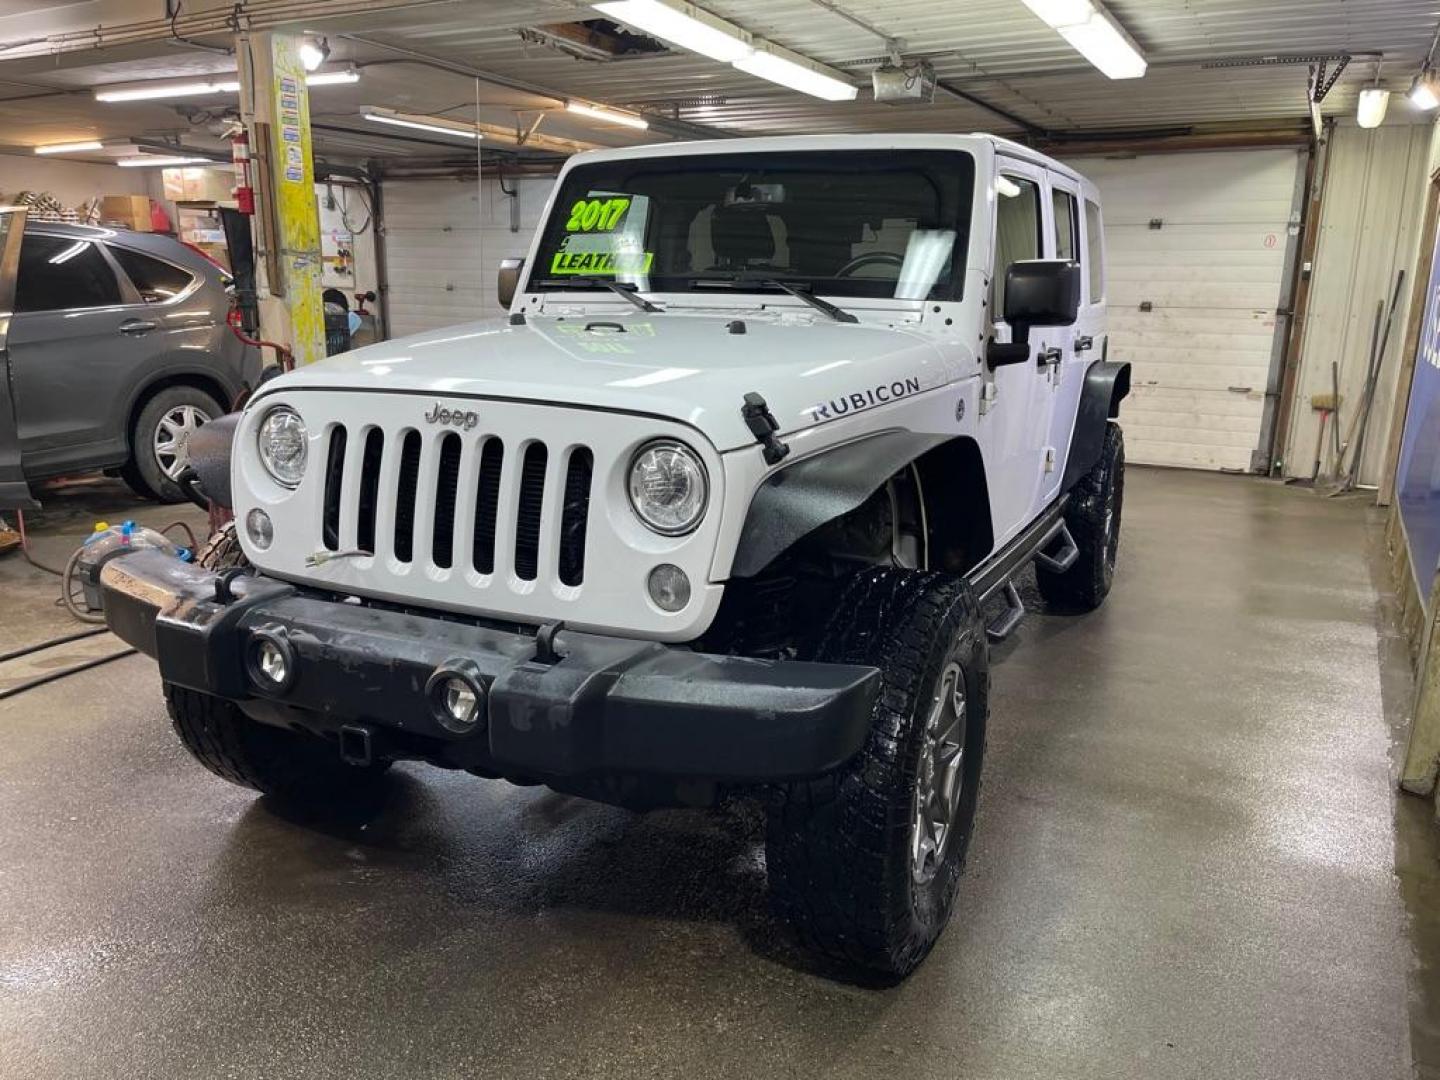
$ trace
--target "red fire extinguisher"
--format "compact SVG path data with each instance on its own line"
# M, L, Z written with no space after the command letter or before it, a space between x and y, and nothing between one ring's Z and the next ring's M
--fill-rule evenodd
M255 198L250 176L251 162L248 134L245 130L241 130L232 138L232 160L236 175L235 196L239 213L252 216L255 212Z

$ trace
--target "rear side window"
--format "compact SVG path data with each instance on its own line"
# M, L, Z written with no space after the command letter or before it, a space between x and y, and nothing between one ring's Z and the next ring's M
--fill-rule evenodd
M1055 258L1065 260L1080 260L1078 240L1078 210L1076 198L1070 193L1056 189L1052 191L1052 199L1055 236Z
M121 303L121 295L116 276L94 241L27 233L22 241L16 286L16 311L20 313L107 306Z
M993 319L999 320L1003 317L1005 274L1012 262L1042 258L1039 187L1034 181L1020 177L1001 175L996 180L997 197L994 272L991 289Z
M144 300L148 303L163 303L177 296L189 286L193 278L190 272L154 257L121 247L111 246L111 252Z
M1085 202L1086 232L1089 272L1089 302L1099 303L1105 296L1105 274L1104 251L1101 215L1099 205L1088 199Z

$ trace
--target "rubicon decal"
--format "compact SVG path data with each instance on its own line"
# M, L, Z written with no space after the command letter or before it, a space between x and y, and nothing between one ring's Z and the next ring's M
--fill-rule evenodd
M830 420L891 402L920 391L921 386L919 377L907 377L883 384L860 391L855 391L807 408L802 411L816 422Z

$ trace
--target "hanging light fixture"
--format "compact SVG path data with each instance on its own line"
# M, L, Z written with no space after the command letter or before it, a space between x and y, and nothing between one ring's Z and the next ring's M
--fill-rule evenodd
M1383 124L1388 108L1390 91L1378 86L1371 86L1360 89L1357 108L1357 123L1362 128L1375 128Z
M1411 103L1420 110L1429 111L1440 107L1440 81L1434 71L1428 68L1415 76L1407 95Z
M1440 25L1437 25L1426 54L1420 65L1420 70L1413 79L1407 93L1408 99L1415 108L1424 111L1430 111L1440 107L1440 78L1433 67L1434 55L1440 39Z
M313 71L317 69L323 64L330 54L330 47L326 38L307 35L300 43L298 50L301 61L306 71Z

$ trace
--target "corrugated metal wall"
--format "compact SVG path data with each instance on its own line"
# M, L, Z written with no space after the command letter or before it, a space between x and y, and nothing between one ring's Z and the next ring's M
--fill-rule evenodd
M1338 364L1341 397L1339 420L1343 437L1361 403L1377 303L1389 301L1399 269L1407 274L1377 389L1362 461L1360 483L1376 484L1381 471L1395 395L1399 357L1408 311L1434 128L1428 125L1389 126L1368 130L1349 125L1338 127L1331 138L1318 241L1303 334L1299 373L1283 461L1285 476L1309 476L1313 468L1320 414L1310 408L1311 395L1331 392L1331 361ZM1322 476L1330 470L1328 454L1322 461Z
M518 193L519 207L518 231L512 231L512 198L502 193L497 180L487 178L479 188L473 180L397 180L384 183L386 260L388 269L391 334L395 337L502 314L496 300L496 276L501 258L525 255L554 182L548 178L516 178L505 185ZM476 206L483 193L483 207Z

